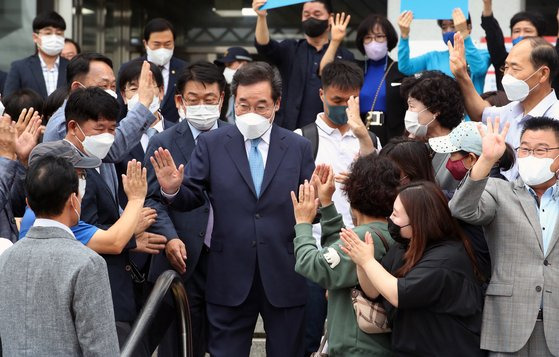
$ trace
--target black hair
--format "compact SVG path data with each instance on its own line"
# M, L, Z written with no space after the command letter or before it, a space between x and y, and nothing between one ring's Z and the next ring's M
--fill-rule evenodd
M521 139L524 134L527 131L549 130L554 132L557 140L559 143L559 121L553 118L547 117L534 117L525 121L523 127L521 134Z
M380 151L379 156L386 156L396 163L403 173L407 176L410 181L426 180L427 181L435 182L435 175L431 160L431 156L427 145L423 142L402 136L392 138Z
M453 21L453 19L438 19L437 22L438 26L442 28L443 21L445 21L450 20L448 21ZM468 11L468 16L466 20L467 24L471 26L472 25L471 16L469 12Z
M371 33L376 25L379 25L382 29L386 36L388 51L390 51L395 48L398 42L398 36L396 31L394 27L391 23L385 16L376 14L370 14L360 23L357 29L357 33L355 43L358 50L363 54L365 54L365 51L363 42L365 37L370 33Z
M80 88L71 93L67 101L65 109L66 127L71 120L81 124L89 120L99 121L97 120L104 119L114 121L118 120L119 110L119 105L117 100L100 88L96 87L89 87L85 89Z
M532 48L530 56L530 60L535 70L536 70L542 66L546 66L550 69L550 73L548 81L552 83L558 73L559 65L559 56L556 51L555 47L549 43L541 37L529 37L524 40L527 41L531 44Z
M380 157L375 152L366 156L360 157L353 162L350 169L350 173L343 186L343 190L347 197L351 207L361 213L371 217L389 217L393 208L393 203L397 195L397 191L400 183L400 172L398 167L389 159L385 157Z
M323 4L326 10L329 14L333 13L333 8L331 0L312 0L308 2L318 2Z
M456 81L452 78L439 71L425 71L413 76L407 77L402 81L401 90L401 94L404 99L411 97L421 102L433 114L438 113L436 119L442 127L446 128L451 130L460 124L464 116L465 110L462 94Z
M50 94L47 98L44 104L43 109L43 124L45 125L53 114L61 107L64 101L68 96L68 92L66 87L60 87Z
M34 19L32 25L33 32L38 32L42 29L48 27L53 27L57 29L66 30L66 24L64 19L57 12L51 11L52 12L42 13L37 15Z
M77 42L69 38L65 38L65 43L70 43L74 45L76 49L77 54L80 54L81 52L81 48Z
M29 168L25 180L25 188L28 204L35 214L37 218L49 218L62 214L65 205L69 197L73 193L78 194L78 176L72 164L67 160L63 158L47 155L34 162Z
M124 91L127 83L139 80L140 75L143 64L143 60L133 60L122 68L121 72L120 72L117 85L120 91ZM152 62L148 62L154 79L158 88L164 87L164 82L162 74L160 68Z
M321 77L322 84L322 88L326 89L330 87L334 87L343 90L361 89L364 81L364 75L362 69L353 62L343 60L339 60L328 63L323 69Z
M546 26L545 19L541 14L532 12L519 12L512 17L510 21L510 25L511 33L514 26L519 22L523 21L527 21L531 23L536 29L538 36L542 36L545 34Z
M154 18L147 23L144 28L144 39L147 43L152 33L156 32L171 31L173 35L173 39L175 39L176 35L173 25L167 20L162 18Z
M2 103L4 104L5 108L5 113L9 114L13 121L17 121L22 110L32 107L41 114L43 113L44 100L43 97L33 90L29 88L23 88L15 91L8 96L2 99Z
M109 67L113 68L113 64L111 60L107 57L101 54L97 53L89 52L81 53L75 56L69 63L67 67L67 80L68 88L71 86L72 82L76 80L77 78L86 76L89 72L90 68L90 63L93 61L98 61L106 63Z
M233 95L237 96L237 89L239 85L250 85L262 82L269 82L272 90L272 98L275 103L281 96L282 90L282 83L281 76L277 68L265 62L259 61L247 63L237 70L233 78L231 85L231 91Z
M220 93L224 91L226 84L222 69L221 69L215 64L205 61L199 61L190 65L178 76L175 90L177 94L182 94L188 81L196 81L205 84L210 84L217 83Z

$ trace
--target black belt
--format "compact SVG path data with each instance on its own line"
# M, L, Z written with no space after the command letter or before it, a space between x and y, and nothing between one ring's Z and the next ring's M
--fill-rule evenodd
M540 308L537 316L537 320L542 321L543 321L543 310L541 309Z

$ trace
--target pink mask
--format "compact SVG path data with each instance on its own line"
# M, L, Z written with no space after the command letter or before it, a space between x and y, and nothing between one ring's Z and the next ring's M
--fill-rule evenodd
M372 41L369 43L364 45L365 52L368 58L372 60L377 61L386 57L387 53L388 53L387 42L380 42Z

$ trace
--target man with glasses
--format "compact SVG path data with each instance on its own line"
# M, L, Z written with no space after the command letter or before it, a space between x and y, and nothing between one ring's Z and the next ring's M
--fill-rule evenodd
M559 57L554 47L542 38L534 37L524 39L512 48L505 62L504 75L502 83L506 94L511 103L502 107L493 107L477 93L468 73L465 54L464 40L457 33L454 46L450 46L450 67L460 87L464 100L467 113L472 120L486 122L488 118L500 117L502 124L510 122L510 132L506 140L512 147L516 148L520 146L520 133L526 120L532 117L544 116L559 119L559 104L556 94L551 85L559 69ZM503 173L505 177L511 181L517 178L519 166L515 165L512 169Z
M487 288L482 323L481 349L488 350L491 356L546 356L559 355L559 341L556 337L559 326L557 315L559 308L559 277L556 266L559 261L559 246L557 242L559 235L559 188L557 176L559 169L559 121L545 117L534 117L523 122L517 152L520 177L513 182L488 177L489 173L507 149L505 143L508 130L515 123L505 122L503 130L499 130L500 120L487 120L487 131L479 128L482 138L482 151L481 155L455 193L449 204L453 216L470 224L483 226L492 262L491 280Z
M26 58L13 62L5 83L3 96L8 96L16 90L24 88L30 88L39 94L45 99L58 88L66 85L66 67L68 63L66 59L59 57L64 47L64 33L66 26L64 19L57 12L50 12L38 15L33 21L33 40L37 48L37 53Z
M155 223L150 227L150 231L163 235L167 238L165 253L152 257L148 281L153 284L162 272L174 268L183 278L189 299L193 336L194 356L204 356L206 349L206 332L207 326L205 292L207 264L213 225L213 215L212 208L206 198L200 207L188 212L179 211L165 204L160 198L160 187L152 164L147 159L145 163L148 170L148 196L147 205L157 210L158 215ZM153 154L159 148L166 148L178 165L187 165L199 139L205 133L228 124L219 118L224 100L224 93L226 82L221 70L216 65L206 62L199 62L188 66L178 78L174 100L181 121L173 127L151 138L146 153L146 159ZM159 354L165 356L178 356L178 339L174 319L176 314L170 306L162 310L161 319L157 320L156 325L161 327L153 330L167 331L164 341L159 345ZM188 260L184 257L188 251Z
M160 148L151 159L161 190L161 197L176 211L188 211L204 205L208 197L213 209L214 222L207 267L206 304L209 327L209 353L213 356L248 356L254 329L259 314L263 317L266 334L267 356L303 356L304 307L306 300L306 286L304 278L295 272L294 245L294 219L290 199L290 191L298 192L299 185L310 179L314 168L310 142L297 134L273 124L281 99L281 78L278 70L263 62L251 62L241 67L233 77L232 92L235 97L235 124L201 135L188 164L177 167L170 152ZM187 252L181 251L180 260L186 263Z

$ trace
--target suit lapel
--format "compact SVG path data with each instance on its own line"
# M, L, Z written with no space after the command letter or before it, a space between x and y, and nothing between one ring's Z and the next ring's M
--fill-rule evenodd
M176 129L178 134L175 138L175 143L179 149L182 153L185 159L185 162L188 162L195 147L195 141L193 137L192 133L186 121L182 121L181 123L176 124Z
M108 186L103 178L100 174L96 169L87 169L87 175L90 175L96 179L97 185L103 188L111 199L111 200L116 207L118 212L118 204L111 190ZM87 191L87 186L86 189Z
M535 199L527 190L521 180L517 180L514 187L514 191L519 200L524 211L536 235L540 249L543 253L543 239L541 229L539 222L539 217L536 204Z
M46 99L47 95L47 91L45 81L42 70L40 60L37 53L37 55L31 57L30 59L32 63L32 65L30 66L33 77L35 80L37 84L40 91L40 93L39 94L43 95Z
M270 141L268 153L260 195L261 196L263 195L267 187L270 183L276 172L287 150L287 145L283 141L286 135L281 135L279 131L276 126L273 126L271 130Z
M228 134L229 140L225 144L226 149L227 147L227 152L236 166L244 181L249 187L256 198L258 197L255 190L254 185L251 174L247 155L243 136L238 130L230 130ZM263 192L263 185L260 191Z
M169 66L169 77L168 82L167 91L165 94L161 107L165 107L166 106L168 101L174 97L175 91L176 79L178 74L178 70L176 67L176 63L173 57L171 60Z
M64 58L60 57L59 60L58 76L57 83L57 89L66 85L66 74L67 62Z

